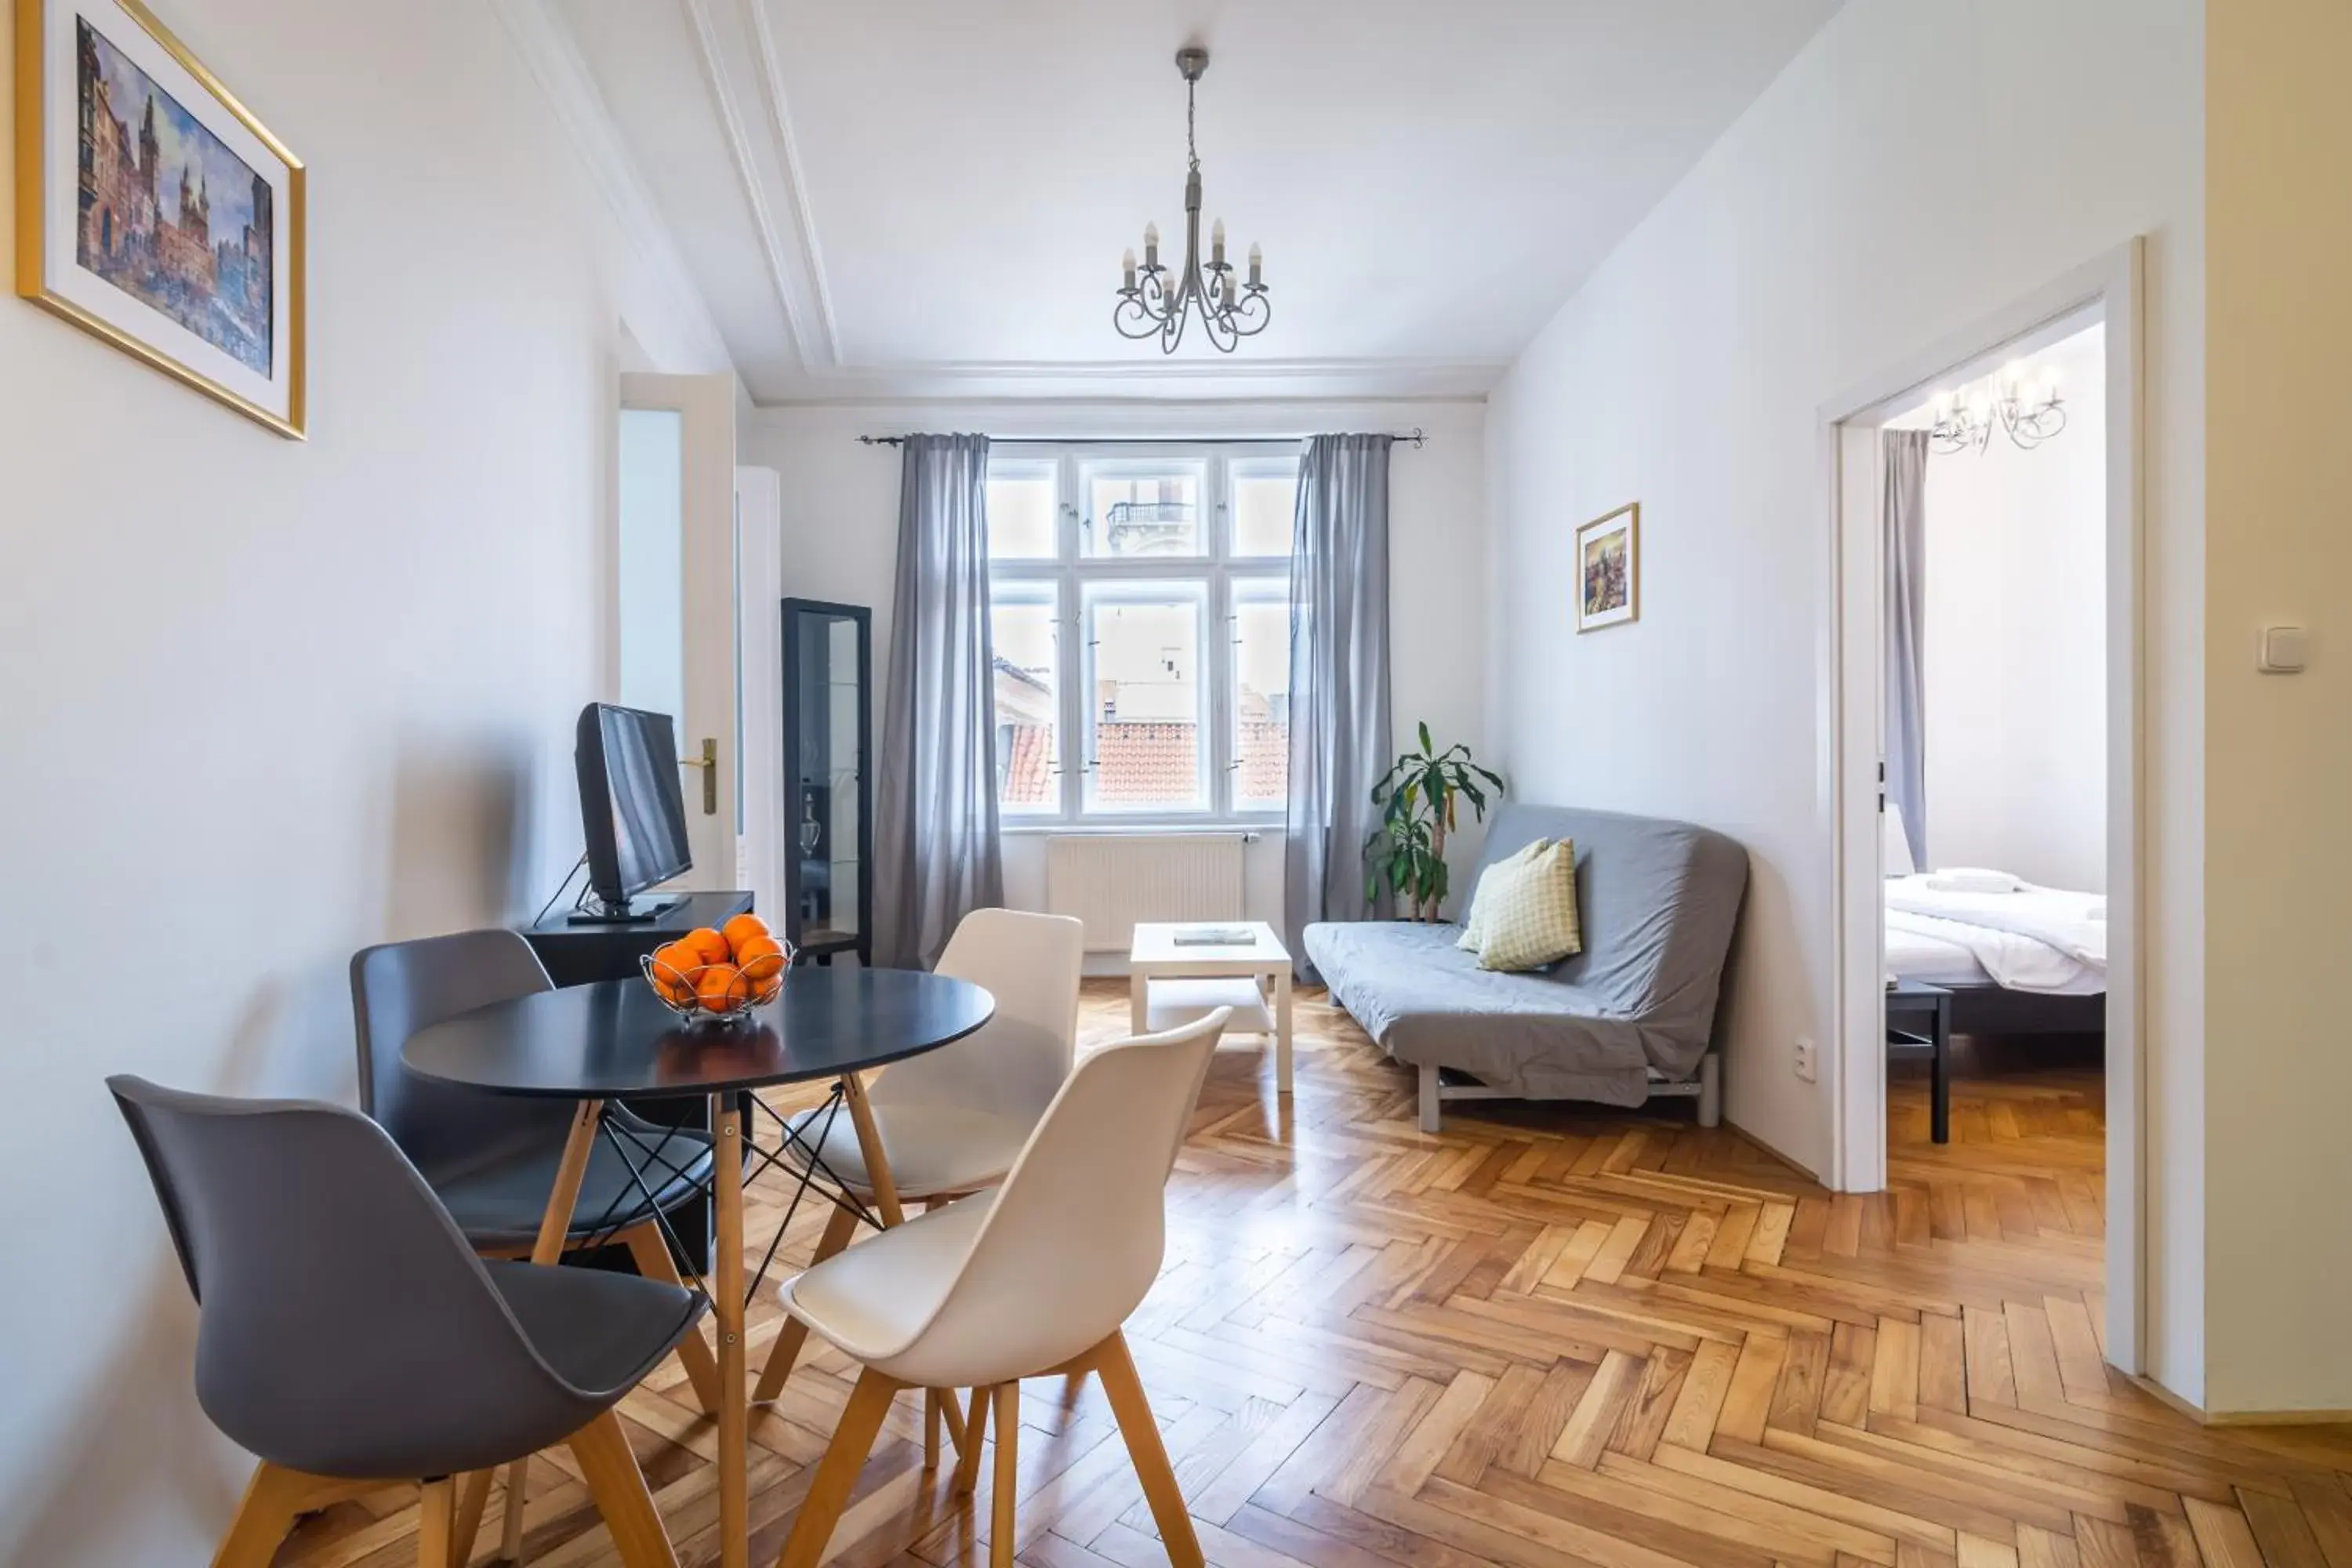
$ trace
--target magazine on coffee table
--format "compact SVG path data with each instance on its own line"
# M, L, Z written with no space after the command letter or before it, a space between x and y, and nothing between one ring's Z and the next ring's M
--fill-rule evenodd
M1252 928L1245 926L1186 926L1173 931L1171 940L1175 946L1247 946L1255 942L1255 933Z

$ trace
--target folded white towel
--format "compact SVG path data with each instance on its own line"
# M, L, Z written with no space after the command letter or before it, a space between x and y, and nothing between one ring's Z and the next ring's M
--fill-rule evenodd
M1940 868L1925 879L1925 886L1932 891L1956 893L1990 894L2020 892L2026 885L2013 875L1995 870L1969 868Z

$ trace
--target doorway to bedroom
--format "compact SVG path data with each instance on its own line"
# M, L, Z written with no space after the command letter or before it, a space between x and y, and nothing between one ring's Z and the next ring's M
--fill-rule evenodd
M2136 911L2138 777L2137 247L2048 289L1823 412L1835 455L1838 1038L1832 1051L1837 1187L1916 1194L1915 1239L2105 1249L2107 1321L2078 1325L2108 1361L2137 1371L2141 1293Z
M1981 375L1943 383L1881 426L1883 856L1881 888L1886 994L1889 1173L1906 1160L2103 1140L2106 882L2105 428L2104 321L2095 319ZM2096 1216L2087 1174L2073 1210Z

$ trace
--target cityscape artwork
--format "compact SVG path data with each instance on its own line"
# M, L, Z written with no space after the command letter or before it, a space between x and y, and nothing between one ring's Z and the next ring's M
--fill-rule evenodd
M1639 613L1640 503L1632 503L1579 528L1576 534L1577 593L1576 624L1579 633L1635 620Z
M78 16L78 118L84 130L76 262L260 374L269 374L272 346L272 195L268 183L83 18Z
M18 164L18 295L284 435L300 438L306 432L304 325L305 168L139 0L20 0L17 7Z

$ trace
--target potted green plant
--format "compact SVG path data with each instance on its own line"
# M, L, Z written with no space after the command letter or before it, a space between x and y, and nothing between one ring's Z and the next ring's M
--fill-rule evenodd
M1475 763L1465 743L1437 752L1425 721L1417 725L1419 751L1402 753L1371 790L1371 801L1381 809L1381 822L1365 844L1367 900L1376 902L1383 889L1397 896L1413 921L1436 921L1450 883L1444 854L1447 835L1457 826L1457 800L1467 800L1476 820L1482 821L1490 792L1499 796L1506 787L1500 776Z

